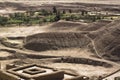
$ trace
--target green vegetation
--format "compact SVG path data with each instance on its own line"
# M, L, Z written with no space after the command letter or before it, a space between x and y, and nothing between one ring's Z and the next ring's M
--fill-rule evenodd
M71 14L73 13L67 13L69 14L64 14L61 16L61 20L62 19L69 21L78 21L83 20L89 22L93 22L103 19L103 16L97 15L91 15L87 14L83 16L83 12L82 14L75 13Z
M1 17L0 15L0 25L4 26L5 24L6 26L6 22L8 21L8 18L4 17Z
M4 17L0 16L0 25L3 26L16 24L14 25L29 25L38 24L42 24L48 22L54 22L58 21L62 19L62 20L73 21L82 21L80 20L88 22L94 22L102 19L105 17L102 15L96 15L98 14L94 15L91 15L87 12L89 11L81 11L81 13L75 13L71 10L65 11L66 10L61 11L59 10L54 6L52 10L53 11L48 11L44 9L37 11L30 11L23 13L18 13L10 14L9 17Z

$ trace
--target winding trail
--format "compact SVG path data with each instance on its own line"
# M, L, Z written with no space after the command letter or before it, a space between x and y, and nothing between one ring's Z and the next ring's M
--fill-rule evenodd
M99 53L96 48L95 43L90 37L89 38L87 34L84 36L89 39L90 39L91 42L93 46L93 48L96 54L100 59L104 59Z

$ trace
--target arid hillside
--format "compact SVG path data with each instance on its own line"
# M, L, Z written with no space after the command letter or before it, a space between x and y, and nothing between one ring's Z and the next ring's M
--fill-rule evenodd
M68 74L63 80L66 80L66 77L70 77L70 79L74 74L82 78L77 80L87 80L102 80L101 77L103 78L112 73L120 69L120 1L118 0L63 0L7 0L0 0L0 72L8 72L11 74L8 70L20 66L32 64L42 65L48 67L54 68L54 70L61 70ZM34 69L29 71L39 71L36 69L40 69L40 72L35 75L43 74L41 72L41 68L35 65L30 69ZM16 72L18 73L21 72L27 75L30 72L25 72L26 68ZM7 80L2 78L3 77L0 73L0 80ZM20 75L22 79L27 80L29 78L24 79L24 76ZM29 79L31 80L31 76L33 76L33 73L30 73L30 77ZM55 80L50 78L49 78L51 80ZM12 78L8 80L13 80ZM74 80L73 78L69 80ZM68 76L69 74L72 76ZM116 75L119 76L119 74Z
M102 21L98 21L90 23L79 22L65 21L59 21L54 23L48 28L50 32L51 31L56 31L54 32L59 31L61 32L64 31L70 32L68 31L73 32L79 31L77 32L81 31L82 32L87 32L94 31L98 30L107 25L111 23L111 21L101 20Z
M25 40L25 47L28 49L39 51L52 50L56 50L66 48L81 48L87 46L90 42L89 38L88 40L84 35L81 35L81 33L72 33L64 32L60 33L57 32L53 33L42 33L30 36L28 36Z
M25 41L25 45L24 46L28 49L36 50L38 51L53 50L57 50L67 48L89 48L88 45L89 44L91 44L94 50L98 57L100 57L100 56L105 58L108 59L115 61L119 61L120 53L119 55L120 49L120 30L120 20L117 20L112 22L110 21L102 21L93 23L89 23L92 25L86 24L75 23L69 22L65 22L61 21L54 24L49 27L48 27L51 31L46 33L42 33L33 35L26 37ZM76 32L75 31L79 29L81 28L81 30ZM51 32L53 29L54 31L55 32ZM65 30L65 32L63 31L62 33L62 30ZM87 32L83 34L82 32ZM73 29L76 28L76 30ZM59 31L61 32L56 32Z
M94 38L95 45L97 49L97 50L99 53L100 54L104 57L109 59L112 60L120 60L120 53L119 55L120 51L120 20L116 20L118 21L115 21L106 26L99 30L95 32L92 32L92 35L89 36L93 37L94 35L95 40Z
M88 24L86 23L79 22L65 21L58 21L60 22L56 22L52 24L49 28L50 31L62 31L60 32L64 31L68 31L66 32L70 31L74 32L80 29L81 30L82 30L88 27Z

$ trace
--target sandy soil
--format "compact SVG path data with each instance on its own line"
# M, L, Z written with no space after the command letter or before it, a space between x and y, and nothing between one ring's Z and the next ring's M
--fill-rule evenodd
M77 64L61 63L53 63L48 61L48 64L46 59L46 63L42 62L39 61L40 59L39 60L35 59L27 59L26 63L27 62L32 63L37 63L52 67L60 69L71 69L78 73L80 75L92 76L97 75L95 76L99 75L103 75L108 74L116 70L120 67L119 64L109 61L105 60L102 60L103 61L105 61L114 65L112 68L108 68L97 66L87 65L81 64ZM86 49L66 49L55 51L51 50L51 51L38 52L26 50L26 51L16 49L12 48L9 48L2 45L0 45L0 49L8 49L17 51L21 53L29 54L40 55L48 55L53 56L51 55L58 56L66 56L79 57L79 56L84 58L88 58L101 61L101 58L100 60L99 58L98 60L95 56L94 58L92 53L91 53ZM18 27L12 27L0 28L0 36L3 37L16 37L25 36L37 33L47 32L47 28L52 24L47 24L49 25L41 26L36 26L26 27L22 26ZM12 60L8 60L0 61L1 65L2 65L2 69L4 69L6 64L10 63L17 60L14 59ZM7 56L10 54L2 52L0 55L1 56ZM12 42L16 42L16 41L10 40L8 41ZM19 43L19 41L17 41L17 43ZM24 58L23 61L25 61Z
M48 25L51 25L50 24L43 26L28 26L30 27L22 26L11 27L7 27L3 28L5 27L0 28L0 36L3 37L12 37L25 36L33 34L38 33L46 32L46 27L47 29ZM28 32L28 30L29 30L29 31Z
M21 13L26 12L24 11L20 10L22 11L18 10L20 11L14 10L14 8L7 8L5 9L0 9L0 14L8 14L20 12Z
M101 76L99 75L104 76L107 74L111 74L110 73L117 70L118 68L119 67L115 68L106 68L97 66L93 66L80 64L76 64L62 63L52 63L54 64L50 64L46 65L48 66L60 69L71 69L75 71L80 75L91 76ZM68 66L69 66L69 67L68 68Z
M55 63L51 62L51 59L49 58L47 59L41 59L43 60L37 59L25 59L24 62L31 64L33 63L38 64L45 66L53 67L53 68L61 70L64 70L74 74L82 75L91 77L92 76L104 76L109 74L119 69L120 66L114 66L110 68L107 68L99 66L95 66L84 64L76 64L72 63L74 64L68 63Z
M6 57L12 55L9 53L4 51L0 51L0 57Z
M35 0L33 1L33 0L0 0L0 2L17 2L18 3L36 4L36 5L41 5L42 3L55 3L55 2L73 3L73 2L80 2L80 3L97 3L97 4L120 4L120 1L119 0ZM33 2L31 3L31 2ZM39 4L38 3L39 3ZM40 3L41 3L41 4Z

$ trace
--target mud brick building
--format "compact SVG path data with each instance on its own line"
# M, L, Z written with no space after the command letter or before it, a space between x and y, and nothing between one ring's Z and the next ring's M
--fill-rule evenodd
M34 64L29 64L31 65L17 66L12 65L14 66L12 67L10 67L10 65L6 68L9 68L5 71L2 71L1 69L0 73L0 80L82 80L84 79L81 79L85 77L80 77L80 76L68 73L67 73L63 71L48 67ZM86 78L85 80L87 80Z

